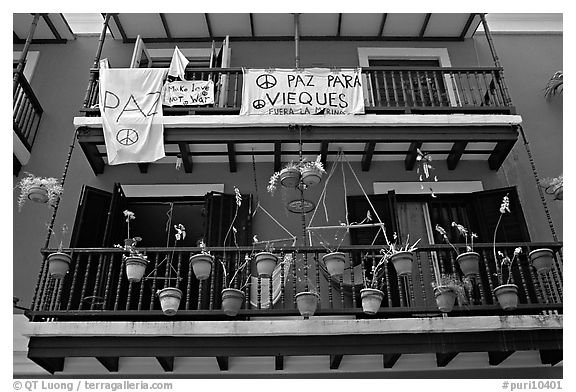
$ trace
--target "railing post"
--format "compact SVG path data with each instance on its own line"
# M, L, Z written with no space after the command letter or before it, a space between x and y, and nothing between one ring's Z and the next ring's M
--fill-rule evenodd
M111 14L107 13L103 24L103 28L100 35L98 45L97 51L95 56L92 68L98 68L99 63L107 30L108 28L109 21ZM96 77L95 73L91 71L90 76L89 83L86 91L84 100L83 105L84 109L88 107L90 98L90 94L93 85L96 81Z
M18 62L17 68L14 72L13 87L13 94L15 93L17 88L20 75L23 71L25 64L25 62L33 37L40 15L39 13L34 14L34 15L26 41Z
M487 20L486 22L485 14L480 14L481 21L484 29L485 34L494 62L497 67L502 68L496 51L488 25ZM507 86L504 79L504 74L502 70L498 70L499 78L498 84L500 82L503 89L505 104L507 106L512 106Z

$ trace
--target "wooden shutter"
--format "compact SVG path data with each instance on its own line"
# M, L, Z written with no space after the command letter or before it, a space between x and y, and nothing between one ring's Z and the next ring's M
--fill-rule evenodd
M102 247L106 233L106 229L112 197L112 193L88 186L84 185L82 189L76 215L74 226L71 237L70 247Z
M206 222L205 241L208 246L234 246L232 230L228 233L236 208L235 194L226 194L218 192L211 192L206 195ZM236 239L239 246L247 246L252 244L252 224L251 219L252 211L251 207L252 199L252 195L242 195L242 201L234 226L237 230ZM226 238L226 244L223 242Z
M373 195L369 196L371 202L383 223L385 224L387 237L391 240L394 232L398 232L398 218L396 214L396 202L394 190L387 194ZM379 223L374 211L364 195L357 196L349 196L347 199L349 215L349 222L354 222L358 223L365 219L369 210L372 217L372 223ZM377 226L371 228L358 228L350 230L351 245L371 245L378 230ZM377 238L374 244L386 244L383 234L379 233Z

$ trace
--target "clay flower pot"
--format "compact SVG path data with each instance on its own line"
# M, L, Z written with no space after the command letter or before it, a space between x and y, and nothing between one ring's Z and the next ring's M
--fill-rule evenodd
M345 259L346 255L341 252L334 252L326 254L322 258L322 259L330 275L331 276L335 276L342 275L344 271L345 263Z
M551 270L554 260L554 254L552 250L545 248L540 249L536 249L529 253L528 257L531 265L536 269L537 273L546 273Z
M450 312L453 308L455 303L456 297L456 293L450 288L446 286L440 286L434 289L434 293L436 298L437 305L439 310L446 313Z
M278 260L277 256L272 253L268 252L261 252L255 255L257 272L259 276L264 277L268 277L272 276L272 274L277 264Z
M64 278L68 271L71 260L71 256L65 253L61 252L56 252L51 254L47 257L48 265L48 270L51 277L55 279L59 279Z
M130 282L140 282L144 275L146 268L148 264L148 261L142 257L138 256L129 256L125 258L126 268L126 273L127 277Z
M205 280L209 278L214 260L213 256L208 254L200 253L201 254L196 254L190 257L189 261L193 269L194 274L198 280Z
M497 287L493 291L500 305L503 310L513 310L517 308L518 302L518 287L513 284L505 284Z
M372 315L377 313L380 307L382 301L384 297L384 293L378 289L365 288L360 291L361 295L362 304L363 312L367 314Z
M475 275L479 275L479 265L480 255L476 252L467 252L459 255L456 259L460 266L460 268L465 276Z
M235 289L231 288L223 289L221 293L222 297L222 309L224 313L228 316L236 316L241 308L245 298L244 292L240 290Z
M313 167L307 167L303 169L302 168L301 174L303 183L308 186L312 186L317 184L320 183L322 177L322 173L317 168Z
M40 185L36 185L29 188L28 194L27 196L29 200L40 203L46 203L48 200L48 192L46 188L46 187Z
M286 168L281 170L280 175L280 182L284 187L291 188L295 188L299 185L301 176L300 170L296 168Z
M391 261L397 273L397 275L402 276L407 275L412 273L412 266L414 259L414 253L407 251L403 251L394 254L390 257L390 261Z
M295 295L297 307L301 315L306 319L313 315L317 307L317 304L319 300L319 295L314 292L301 292Z
M171 316L176 314L179 307L182 296L182 291L177 288L171 287L167 287L157 292L160 302L163 313L168 316Z

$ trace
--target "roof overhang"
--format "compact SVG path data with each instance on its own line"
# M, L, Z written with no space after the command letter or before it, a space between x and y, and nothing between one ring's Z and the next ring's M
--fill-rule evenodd
M42 13L33 36L33 43L64 43L75 38L62 13ZM27 39L33 19L33 13L13 13L13 44L23 44Z

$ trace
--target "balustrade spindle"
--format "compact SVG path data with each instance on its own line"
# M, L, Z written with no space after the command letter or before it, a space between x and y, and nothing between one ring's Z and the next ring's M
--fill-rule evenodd
M476 280L478 286L480 297L480 301L482 305L483 305L487 304L486 299L486 294L482 277L482 273L483 267L485 270L485 266L483 266L484 262L480 257L479 259L479 272L478 277Z
M140 289L138 297L137 310L140 311L142 310L143 300L144 293L145 281L146 280L142 279L139 284L140 285Z
M412 75L410 70L409 72L408 70L407 74L409 82L410 87L411 97L412 101L411 106L417 106L416 104L416 100L414 87Z
M285 281L284 283L285 277L285 269L284 256L282 253L280 256L280 275L281 279L280 284L280 293L281 299L280 297L282 308L283 310L285 307Z
M403 280L401 276L397 275L396 276L397 284L400 301L400 307L405 307L407 306L405 288L403 284ZM388 267L386 264L384 268Z
M438 72L434 71L432 71L433 79L435 86L436 96L438 100L438 106L445 106L444 103L445 102L442 98L440 86L441 85L438 80Z
M187 287L186 291L185 310L190 310L190 302L192 287L192 277L193 269L190 263L188 261ZM190 254L187 254L188 260L189 260Z
M461 107L462 103L460 99L460 95L458 91L458 88L456 78L454 77L454 73L450 71L448 74L449 80L449 85L451 85L454 96L454 101L453 106Z
M562 301L563 295L562 280L558 277L557 270L554 266L550 272L552 276L553 280L553 286L555 289L557 293L559 300Z
M202 299L202 295L204 286L204 282L206 282L206 280L201 280L199 281L198 290L198 296L197 305L196 309L199 310L201 309Z
M415 303L415 299L413 287L412 275L411 274L406 276L407 291L409 294L410 302L409 306L413 306Z
M81 254L75 254L72 251L71 256L72 260L71 265L73 268L72 282L71 283L69 296L67 305L66 310L71 310L72 302L75 292L75 288L79 267Z
M390 71L391 76L392 86L394 98L395 106L398 107L402 106L399 101L398 93L396 83L394 76L394 71Z
M553 251L554 265L554 269L559 278L559 282L563 282L563 273L562 268L563 270L562 256L560 252L558 251Z
M409 106L407 100L407 95L405 90L404 73L403 71L399 71L401 88L402 95L404 106Z
M343 308L345 307L344 294L344 288L343 279L343 275L338 275L339 279L340 295L340 302L341 308Z
M430 79L428 75L428 71L424 71L426 83L428 94L430 100L430 104L433 108L435 105L433 95L433 93L431 84Z
M416 252L416 260L419 279L420 286L425 307L428 307L428 304L427 291L425 286L423 273L421 256L420 252Z
M107 258L108 260L108 268L106 276L106 280L103 301L103 310L107 310L107 304L110 291L110 287L112 278L112 274L114 263L114 258L115 254L114 253L110 253ZM73 296L72 292L70 295Z
M464 105L467 106L469 105L468 96L468 94L465 88L463 80L463 75L460 71L458 74L459 85L460 87L461 97L463 97L464 101Z
M234 99L233 106L235 107L237 106L238 94L238 79L239 81L238 75L233 79L235 80L234 85Z
M469 92L470 90L470 95L473 106L477 106L477 105L474 88L470 81L470 76L469 72L466 72L465 75L466 75L466 79L468 86Z
M420 71L416 71L416 78L418 86L419 93L421 104L421 106L426 106L425 104L425 100L422 82L421 77L422 77Z
M247 285L244 289L245 295L245 307L246 309L250 309L250 290L251 285ZM247 279L251 279L252 274L251 271L251 262L248 262L247 266L246 267ZM245 254L244 257L245 258L247 254ZM283 281L282 284L283 286ZM282 294L283 296L283 291Z
M131 281L128 281L128 290L127 294L126 305L125 310L130 310L131 299L132 295L133 284L135 284Z
M533 302L531 298L527 283L525 276L524 271L522 267L522 263L520 259L518 259L517 267L519 272L520 279L522 287L526 296L526 303L531 303ZM530 266L527 267L530 268Z
M373 72L371 76L373 77L371 79L368 75L366 78L367 81L369 81L368 86L368 90L369 104L371 104L376 107L382 106L381 92L380 91L377 72ZM374 88L372 88L372 84L371 81L374 80ZM369 101L371 100L372 102Z
M293 283L292 281L293 287L293 294L292 299L293 297L293 304L295 308L297 306L296 299L296 294L298 293L297 288L297 266L296 253L294 252L292 253L293 267L292 271L293 273Z
M489 286L489 290L491 298L493 304L496 304L497 302L496 298L493 292L494 288L496 287L493 282L494 276L492 272L491 271L490 264L487 254L488 251L486 249L482 249L480 252L486 271L487 275L487 279ZM495 272L497 277L498 273L498 270L495 265L494 267L496 268Z
M101 252L98 257L96 276L94 281L94 285L92 293L92 300L90 306L90 310L94 310L95 304L95 302L97 298L100 281L101 272L102 270L103 259L103 255Z
M260 275L259 275L257 279L257 309L261 310L261 295L262 295L261 291L262 291L261 287L261 283L262 279Z
M273 309L273 304L274 306L273 299L273 278L271 274L268 279L269 279L269 309Z
M218 274L219 266L218 268L219 264L215 256L214 261L213 270L210 276L209 301L208 309L213 310L215 306L216 288L216 278ZM203 287L203 283L208 280L202 280L199 284L199 295L200 297ZM199 310L201 302L199 297L198 308ZM226 264L226 259L222 261ZM201 288L200 283L202 283L202 287ZM224 276L223 273L222 271L222 276ZM222 285L222 290L224 287Z
M382 267L386 288L387 295L388 307L392 307L393 306L392 297L391 286L388 271L387 265L385 263ZM372 263L374 266L374 260L373 258ZM371 278L374 279L374 277Z
M533 285L536 295L537 304L538 303L544 303L545 301L544 297L544 293L542 292L541 287L542 284L537 274L533 268L530 268L529 271Z
M157 283L158 271L159 257L160 257L159 253L155 253L154 260L154 264L152 280L151 291L150 303L149 310L153 310L154 308L156 291Z
M78 309L82 310L84 300L87 287L88 278L90 274L90 270L93 254L94 253L89 253L85 271L84 276L81 292L80 299L80 308Z
M123 257L120 259L122 260L120 269L118 277L118 284L117 288L115 301L114 308L115 311L118 310L121 290L123 279L122 280L123 275L122 274L124 270L125 266L125 258ZM81 303L80 305L80 310L81 308ZM152 303L151 301L151 305L152 307Z
M355 308L357 307L356 295L355 288L355 281L354 272L354 268L351 264L351 283L352 303L352 307ZM349 257L351 261L352 259L352 253L349 253Z
M384 91L386 103L386 106L389 107L391 106L391 102L389 91L389 89L386 76L386 71L380 71L382 74L382 78L384 87ZM397 102L396 105L397 107Z
M313 258L315 263L316 279L316 288L318 295L319 293L320 298L322 298L321 288L320 281L320 273L319 260L319 256L318 252L315 252ZM321 301L319 301L318 305L321 306Z

